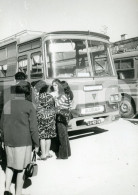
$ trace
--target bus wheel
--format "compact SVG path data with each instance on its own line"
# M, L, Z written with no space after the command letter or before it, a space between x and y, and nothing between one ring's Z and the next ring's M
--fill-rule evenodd
M120 105L120 113L122 118L133 118L135 116L134 109L133 104L132 106L131 98L125 97L127 96L122 96L122 99Z

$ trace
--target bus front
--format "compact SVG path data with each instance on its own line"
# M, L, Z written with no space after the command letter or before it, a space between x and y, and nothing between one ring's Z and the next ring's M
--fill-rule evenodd
M70 31L63 31L61 32L57 32L46 34L43 41L45 65L46 71L46 80L51 84L53 79L57 78L61 80L66 80L70 86L74 94L74 98L72 104L72 111L73 119L71 119L69 126L69 130L73 130L84 129L101 124L104 124L110 121L113 121L119 118L119 106L120 96L118 92L118 83L116 74L110 50L109 38L107 36L97 33L88 32Z

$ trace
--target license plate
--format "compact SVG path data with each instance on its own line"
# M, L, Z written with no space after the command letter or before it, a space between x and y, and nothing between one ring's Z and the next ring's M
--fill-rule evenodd
M81 113L82 115L89 114L101 113L104 112L104 106L98 106L94 107L88 108L83 108L81 109Z

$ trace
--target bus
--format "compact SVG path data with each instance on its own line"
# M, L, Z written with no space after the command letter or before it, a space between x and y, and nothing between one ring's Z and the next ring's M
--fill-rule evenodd
M117 73L119 81L119 89L121 94L120 113L122 118L133 118L137 115L138 111L138 50L131 50L129 51L125 51L127 52L113 54L113 57Z
M116 71L114 65L110 47L109 37L101 33L82 31L55 31L57 32L41 33L31 37L31 35L27 33L22 35L11 38L1 43L0 50L0 77L1 89L11 85L15 84L14 76L16 72L21 71L27 74L29 83L40 80L45 80L47 84L51 85L54 78L67 81L73 92L74 96L71 112L73 116L69 123L69 131L76 130L85 129L117 120L119 119L120 115L119 111L120 95L118 87L118 81Z

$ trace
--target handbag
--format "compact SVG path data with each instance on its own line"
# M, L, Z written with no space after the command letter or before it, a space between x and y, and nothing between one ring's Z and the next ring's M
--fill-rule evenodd
M68 121L67 123L66 117L59 113L56 115L56 122L59 123L63 123L66 127L68 123Z
M36 176L38 172L38 165L36 163L36 153L34 150L33 153L32 162L28 164L25 170L25 175L27 178L30 177Z
M62 123L66 126L67 126L70 120L73 119L73 116L71 112L70 111L70 110L65 109L61 109L56 115L56 121L60 123Z

